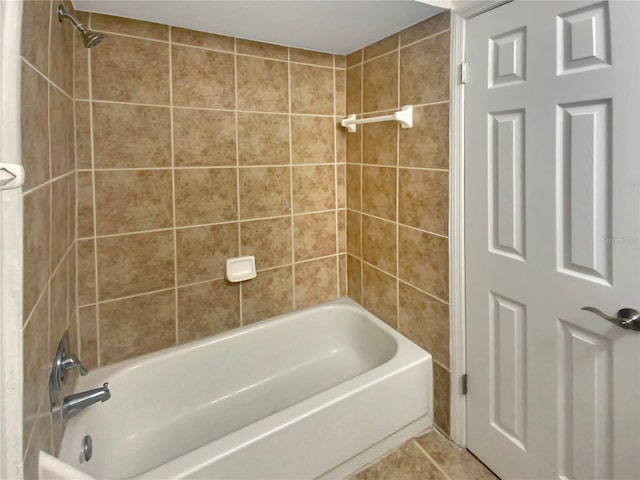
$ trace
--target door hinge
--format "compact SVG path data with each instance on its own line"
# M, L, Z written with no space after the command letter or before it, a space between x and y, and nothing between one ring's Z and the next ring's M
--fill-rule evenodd
M468 70L466 61L460 64L460 83L463 84L467 84L467 72Z
M461 385L462 393L463 395L467 395L468 389L468 378L467 374L463 374L461 380Z

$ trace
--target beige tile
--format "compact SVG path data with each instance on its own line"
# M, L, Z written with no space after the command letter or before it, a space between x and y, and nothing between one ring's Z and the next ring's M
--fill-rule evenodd
M237 219L237 198L236 173L235 169L224 168L214 169L175 169L176 221L176 226L184 226L204 224L235 220Z
M89 369L93 369L98 367L97 338L97 310L95 305L90 305L79 309L80 350L78 354L85 366Z
M245 222L241 223L241 255L253 255L256 259L256 268L259 270L289 264L292 262L292 234L291 217L270 219Z
M74 67L73 80L73 88L74 86L73 96L74 100L83 99L89 99L89 50L84 47L81 36L77 35L73 39L74 45L74 56L73 63Z
M399 45L399 34L393 34L374 43L364 48L364 60L368 60L392 51L398 49Z
M290 48L290 61L316 65L332 67L333 65L333 56L332 54L315 51L306 50L294 48Z
M361 175L362 167L359 165L352 165L348 164L346 168L347 179L346 177L347 185L347 207L350 209L361 210Z
M103 41L98 48L93 49L91 53L91 67L93 99L163 105L169 105L169 44L115 35L110 35L107 41Z
M347 188L346 181L347 183L346 173L347 167L343 164L337 166L337 208L344 209L347 205L346 194L347 196Z
M227 258L238 256L238 228L236 223L229 224L180 229L176 230L177 252L177 265L178 285L182 285L206 280L221 279L225 277L225 263Z
M427 434L416 439L418 443L450 478L462 480L495 480L498 478L472 455L465 449L460 448L456 445L448 440L440 433L436 429Z
M351 68L346 71L346 114L350 115L353 114L357 114L362 112L362 66L356 66L358 67Z
M355 133L346 133L346 149L347 163L354 164L358 164L362 163L362 128L359 128Z
M238 284L231 284L222 279L215 281L184 287L178 289L178 335L179 343L184 343L208 337L240 326L240 289Z
M397 328L397 280L389 275L366 264L363 264L362 291L362 305L388 324L394 328Z
M367 262L379 268L392 275L396 275L396 244L397 246L396 224L391 222L381 220L364 215L362 217L362 258Z
M67 235L68 241L68 246L70 246L76 238L77 232L77 172L75 171L67 177L68 187L68 198L69 212L68 231Z
M242 304L243 326L251 323L289 312L293 309L293 276L292 267L289 266L261 272L256 278L243 283L242 292Z
M398 52L394 52L383 56L369 62L363 64L363 112L369 112L393 109L398 108Z
M291 209L290 192L290 167L266 167L262 168L254 168L240 169L240 219L248 219L284 215L289 214Z
M54 87L50 86L50 130L51 152L51 177L54 178L64 174L70 171L75 167L74 108L73 101Z
M325 258L297 264L295 266L295 290L296 308L302 308L332 300L338 297L337 280L337 264L336 257Z
M345 69L346 67L346 55L336 55L338 54L334 55L335 67L338 68Z
M36 423L39 401L46 389L51 360L49 353L49 306L48 289L34 308L26 324L23 334L23 356L22 360L24 375L22 402L23 400L23 410L22 414L24 434L23 439L23 451L33 427Z
M68 325L68 257L65 258L53 273L50 280L49 285L49 352L53 355L57 349L57 345L67 329Z
M237 61L237 85L238 109L245 110L267 112L288 112L289 107L288 74L288 63L264 59L238 56Z
M78 311L77 304L77 268L76 245L73 246L69 254L68 262L69 274L68 281L69 286L68 289L68 321L71 340L72 345L78 345L77 312Z
M171 52L172 62L171 66L173 82L172 86L173 104L179 106L206 107L210 108L233 109L235 105L235 73L234 56L230 54L180 46L173 46Z
M335 125L336 137L336 162L343 164L347 162L347 134L345 130L339 124L338 120Z
M51 184L51 266L52 272L62 259L64 255L71 243L71 239L69 235L69 221L74 212L70 203L69 186L70 188L70 177L64 177L57 180Z
M254 113L238 113L238 160L240 165L288 165L290 161L289 126L289 116L281 115Z
M91 122L91 110L90 103L86 101L77 101L75 104L75 132L76 154L76 167L79 169L88 169L92 168L92 145Z
M21 133L22 137L21 146L21 152L22 164L25 170L25 182L23 187L25 191L41 184L49 179L49 139L48 116L48 82L30 66L23 61L21 69Z
M400 96L402 105L411 104L421 104L449 100L449 53L450 45L448 33L444 33L402 49L400 60Z
M408 228L400 226L398 243L399 253L399 278L415 286L444 300L448 300L448 242L447 238L432 235Z
M78 270L78 306L87 305L95 303L97 298L95 269L96 267L95 246L93 238L88 240L78 240L77 244Z
M35 304L38 297L45 287L49 277L50 267L50 188L48 185L23 196L23 253L24 257L23 274L23 307L24 317L28 316Z
M348 288L347 271L347 255L342 253L339 257L338 267L339 273L339 297L343 297L347 295Z
M338 253L346 253L347 249L347 243L346 222L347 224L346 215L346 210L339 210L335 213L337 213L338 228L337 232L338 238Z
M450 28L450 11L446 11L442 13L427 19L408 28L400 32L401 42L402 45L406 45L443 31Z
M399 161L401 165L406 166L425 167L447 169L449 165L449 102L445 103L421 107L414 107L414 126L410 129L400 129Z
M283 46L272 44L243 39L237 39L236 42L237 53L283 60L288 60L288 48Z
M349 67L356 65L362 62L363 50L361 49L351 53L346 56L346 66Z
M110 171L95 171L96 229L97 235L105 235L168 228L173 226L173 213L172 176L170 170L108 170Z
M448 367L449 363L449 308L447 304L440 302L408 285L400 282L399 287L399 329L402 334L432 354L435 360Z
M236 166L236 120L234 112L227 112L191 109L174 108L173 115L174 157L176 166Z
M397 143L398 126L396 122L383 122L379 123L369 124L363 126L363 163L368 164L396 166L398 162Z
M396 179L397 169L393 168L370 166L363 166L362 181L362 211L376 216L391 220L395 220L396 216Z
M99 305L100 357L101 366L107 365L172 346L176 344L176 332L175 289L131 298L104 303Z
M348 209L347 214L347 251L352 255L359 257L361 257L361 242L362 234L361 215L358 213Z
M329 117L293 116L291 118L292 154L292 160L294 164L327 163L334 163L334 120Z
M95 30L141 37L165 41L169 39L169 27L165 25L126 18L93 13L91 17L91 28Z
M332 211L323 213L295 216L293 220L294 224L294 241L295 261L301 261L337 253L336 248L336 213Z
M449 173L445 171L436 171L405 169L401 169L399 173L399 221L404 224L424 229L431 232L443 235L448 235L448 220Z
M95 164L96 168L128 168L165 167L171 165L171 131L170 108L154 107L104 103L93 103L93 131Z
M385 480L389 479L400 480L447 480L447 478L436 466L416 445L413 441L409 441L397 450L373 465L369 467L352 478L352 480Z
M295 64L290 64L291 86L291 112L298 113L334 115L334 82L332 69Z
M169 231L98 238L97 243L98 289L100 301L168 288L174 286L174 250L173 233Z
M335 114L341 116L346 116L347 112L346 107L347 88L346 83L346 71L342 70L336 69L334 73L335 73Z
M50 18L52 7L52 2L44 0L23 1L21 49L21 55L32 65L45 75L48 75L49 37Z
M299 166L293 167L293 207L294 213L300 213L327 210L335 208L335 169L333 165L320 165L316 166Z
M360 304L362 300L361 289L361 261L351 255L347 255L347 270L348 296Z
M450 372L434 361L433 367L434 379L434 422L446 435L450 435Z
M74 72L73 63L73 46L75 31L73 28L69 28L68 22L60 22L57 11L59 2L52 2L49 47L49 73L48 78L70 96L73 96L73 76ZM71 14L75 13L73 7L67 3L66 8Z
M222 51L233 52L234 50L234 38L230 37L186 29L175 27L171 27L171 42L176 43Z

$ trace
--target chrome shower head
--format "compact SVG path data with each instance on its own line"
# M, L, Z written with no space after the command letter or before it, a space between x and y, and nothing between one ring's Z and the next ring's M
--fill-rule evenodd
M86 48L91 48L97 45L102 41L104 37L102 34L89 30L76 19L66 11L63 5L59 5L58 10L58 16L60 23L65 18L69 19L77 30L79 31L83 39L83 43Z

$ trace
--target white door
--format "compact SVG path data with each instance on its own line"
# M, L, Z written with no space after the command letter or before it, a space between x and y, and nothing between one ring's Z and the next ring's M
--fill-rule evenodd
M640 310L640 1L589 2L515 1L469 20L466 41L468 70L465 129L466 263L468 404L467 447L503 479L640 479L640 331L625 329L580 308L591 305L612 316L624 306Z

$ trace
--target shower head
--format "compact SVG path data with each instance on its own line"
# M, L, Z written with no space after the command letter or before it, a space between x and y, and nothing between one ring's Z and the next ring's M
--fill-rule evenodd
M75 27L80 33L83 39L83 43L86 48L91 48L99 44L103 40L104 36L101 34L87 29L76 19L66 11L63 5L59 5L58 10L58 16L60 23L65 18L69 19Z

